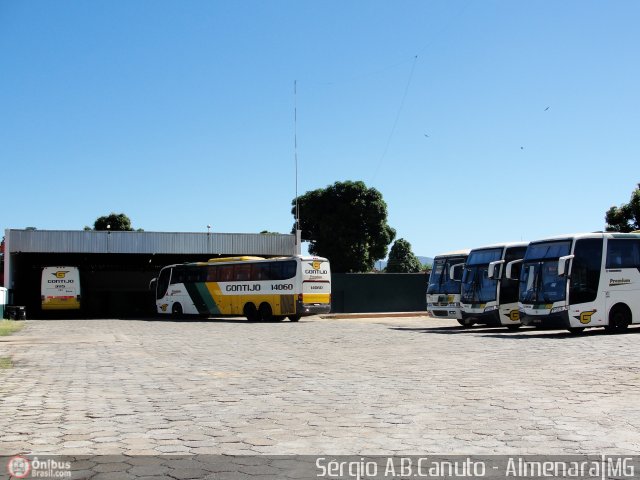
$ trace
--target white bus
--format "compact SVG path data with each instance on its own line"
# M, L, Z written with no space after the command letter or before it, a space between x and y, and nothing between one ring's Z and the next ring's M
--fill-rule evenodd
M460 323L464 326L470 326L477 323L492 326L505 326L510 329L516 329L520 327L518 307L518 282L503 276L503 264L523 258L529 242L496 244L480 248L472 249L464 266L461 283L461 313L462 319Z
M629 324L640 323L640 233L610 233L606 232L568 235L532 242L527 249L519 276L519 308L522 324L551 328L565 328L574 333L579 332L588 327L603 327L612 332L625 330ZM514 277L518 275L511 272L514 262L507 266L507 275Z
M70 266L52 266L43 268L41 279L41 310L79 310L81 305L81 293L80 276L78 267Z
M325 258L308 256L294 256L269 259L257 257L235 257L211 259L207 262L188 263L167 266L161 269L156 285L156 300L157 312L161 314L171 314L176 317L184 315L202 315L244 316L251 321L283 320L286 316L292 321L297 321L303 316L331 312L331 277L329 261Z
M461 321L460 300L460 282L461 270L458 271L458 277L452 278L450 274L451 267L455 265L464 264L470 251L469 249L464 249L438 255L434 258L426 295L427 309L430 315L434 317L454 319Z

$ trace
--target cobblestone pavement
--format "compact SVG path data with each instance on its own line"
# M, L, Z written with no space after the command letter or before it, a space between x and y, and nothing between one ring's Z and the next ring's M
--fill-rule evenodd
M640 452L640 328L615 336L596 330L575 337L560 331L523 330L516 332L478 327L463 331L451 322L423 317L330 320L316 317L300 321L265 324L219 320L188 322L124 320L29 321L27 327L15 336L0 338L0 357L11 357L14 367L0 370L0 453L134 455L179 454L484 454L581 453L636 454Z

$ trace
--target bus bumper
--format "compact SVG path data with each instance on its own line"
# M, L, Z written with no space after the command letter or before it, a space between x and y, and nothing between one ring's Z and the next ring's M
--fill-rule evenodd
M475 322L473 323L481 324L493 327L503 326L501 322L500 317L499 310L498 309L488 312L474 313L470 313L462 312L462 320L469 320Z
M571 325L568 312L567 311L546 315L529 315L521 310L520 313L520 320L523 325L528 326L532 326L551 329L567 329L571 328Z
M331 309L331 304L307 304L300 302L296 302L296 310L297 314L305 316L307 315L326 314L330 313Z
M428 312L434 317L444 318L451 319L458 319L462 318L459 307L452 307L448 308L444 307L429 307Z

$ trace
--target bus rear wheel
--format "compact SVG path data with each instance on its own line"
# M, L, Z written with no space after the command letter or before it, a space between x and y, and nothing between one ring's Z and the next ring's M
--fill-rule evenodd
M259 308L259 317L261 321L268 322L272 321L273 317L271 305L267 303L262 303Z
M608 332L613 333L618 333L622 332L627 329L627 328L631 322L630 313L627 309L622 306L618 306L613 308L609 316L609 324L605 328Z
M243 313L245 317L246 317L248 321L254 322L259 320L258 313L257 309L253 303L246 303L243 309Z
M585 327L572 327L568 328L568 330L570 333L576 335L582 333L585 329Z

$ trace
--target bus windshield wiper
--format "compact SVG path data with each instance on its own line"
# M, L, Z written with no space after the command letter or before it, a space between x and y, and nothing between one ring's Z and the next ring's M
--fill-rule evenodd
M471 282L471 302L481 302L479 293L480 289L480 280L479 282L480 275L478 275L479 271L479 267L475 266L471 271L473 275Z
M542 291L542 267L543 263L539 262L536 266L534 270L534 282L533 280L534 289L533 302L539 301L540 296Z

